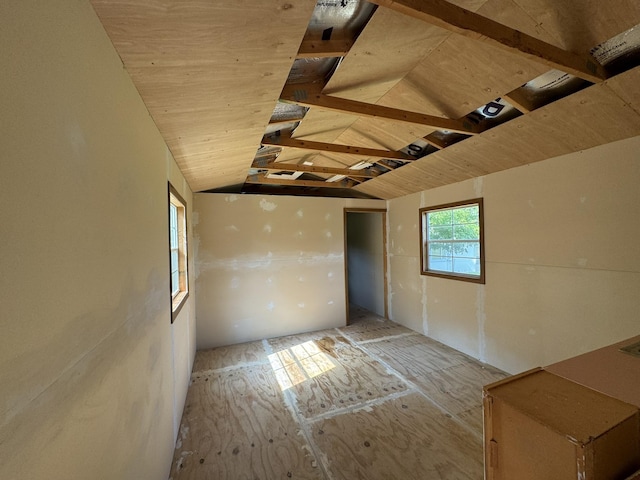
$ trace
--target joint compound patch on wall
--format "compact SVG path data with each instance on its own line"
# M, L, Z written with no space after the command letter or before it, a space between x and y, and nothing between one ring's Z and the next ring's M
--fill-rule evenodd
M476 315L478 327L478 350L479 360L486 363L485 332L486 314L485 307L486 293L484 285L477 285L476 308Z
M483 189L484 177L476 177L473 181L473 183L474 193L476 197L482 197L483 195Z
M238 195L232 194L234 195L229 195L225 197L225 202L232 203L238 200Z
M260 200L259 205L262 210L270 212L274 211L277 207L277 204L273 202L268 201L264 198Z
M422 333L425 335L429 335L428 315L428 311L427 304L428 306L427 291L427 279L425 276L421 276L422 290L421 300L422 306L422 329L423 329Z

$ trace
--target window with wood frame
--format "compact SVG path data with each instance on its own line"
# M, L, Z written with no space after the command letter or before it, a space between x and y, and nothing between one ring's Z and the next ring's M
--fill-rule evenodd
M170 280L171 302L171 322L173 322L184 304L188 296L188 263L186 203L171 184L169 184L169 235L170 257Z
M421 274L479 283L485 283L483 219L483 202L482 198L428 207L420 209L421 241Z

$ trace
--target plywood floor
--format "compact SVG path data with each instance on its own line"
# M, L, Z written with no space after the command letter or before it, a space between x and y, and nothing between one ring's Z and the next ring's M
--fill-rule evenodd
M170 476L172 480L196 479L263 480L283 479L380 480L442 479L479 480L483 478L482 451L481 386L503 378L504 373L406 328L355 307L351 315L352 324L347 327L272 339L198 352L196 358Z

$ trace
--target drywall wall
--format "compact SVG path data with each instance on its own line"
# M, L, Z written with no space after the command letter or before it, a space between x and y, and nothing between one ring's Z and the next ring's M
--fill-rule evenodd
M193 197L88 1L46 2L41 1L0 2L1 128L2 159L0 166L0 262L2 269L0 280L0 479L77 479L167 479L173 448L195 349L195 296L191 297L174 324L170 324L167 183L169 179L191 206Z
M347 230L347 246L348 298L349 302L360 306L381 316L385 316L385 287L384 265L385 261L384 236L383 212L348 212L346 216Z
M595 148L389 201L389 230L390 318L511 373L559 361L640 333L640 245L637 240L640 233L640 136ZM481 285L419 275L419 207L475 198L484 197L486 256L486 285Z
M345 207L384 208L385 201L330 198L210 194L194 194L194 237L196 256L196 287L197 347L200 349L346 325L346 315L343 212Z

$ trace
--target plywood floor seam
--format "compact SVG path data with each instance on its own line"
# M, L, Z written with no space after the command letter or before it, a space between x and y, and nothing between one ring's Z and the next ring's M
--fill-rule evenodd
M482 479L482 452L481 391L483 385L504 377L504 373L406 328L357 308L350 312L353 323L346 327L272 339L198 352L196 358L173 462L170 479L312 479L335 480L404 478L409 479Z
M419 334L412 332L410 333L405 333L396 335L392 335L380 338L381 339L373 339L358 341L357 343L360 345L365 345L369 343L373 343L382 341L383 340L391 340L407 336L415 335L419 335Z
M473 427L463 420L457 415L451 414L448 410L446 403L444 405L439 402L429 394L428 390L423 388L404 377L391 366L372 352L367 352L365 346L364 350L371 358L385 366L389 372L391 372L408 385L409 388L408 392L416 393L424 397L430 402L441 410L447 417L455 420L464 428L470 431L470 433L479 437L482 438L482 432ZM413 334L399 335L388 337L383 337L381 340L389 341L401 337L414 334L415 336L420 334L411 333ZM362 344L373 343L378 340L372 339L360 343L362 349ZM445 370L452 367L446 367L442 370Z

